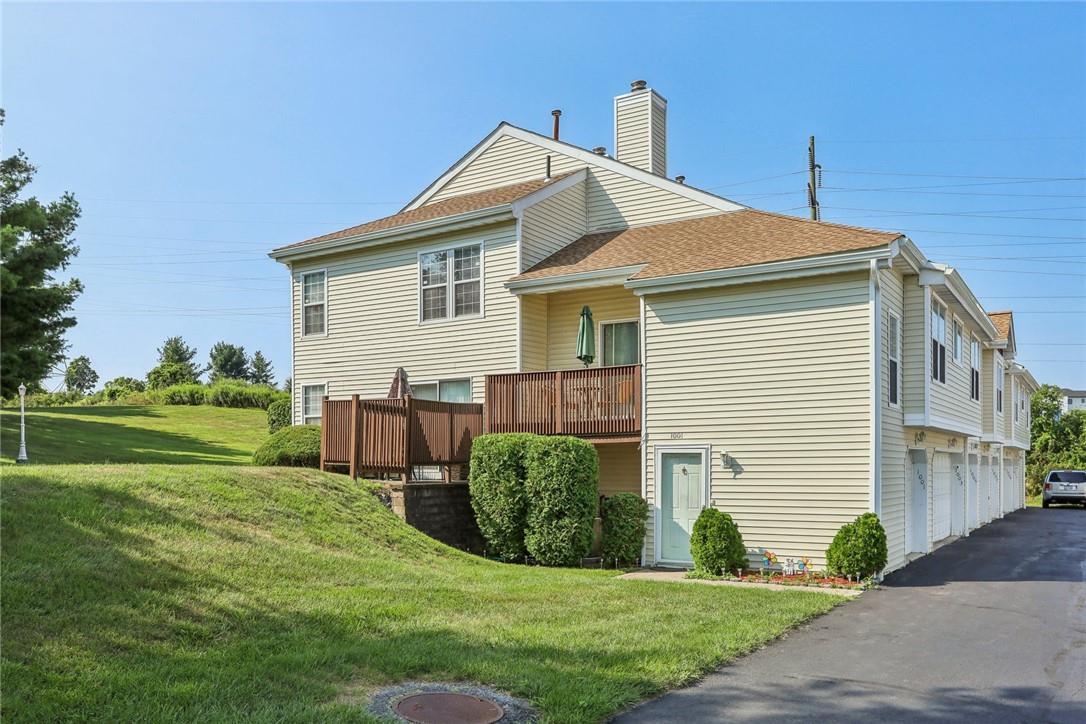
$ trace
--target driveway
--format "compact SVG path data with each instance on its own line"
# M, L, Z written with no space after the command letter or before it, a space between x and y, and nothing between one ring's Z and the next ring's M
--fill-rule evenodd
M615 719L619 722L822 721L909 722L1086 722L1086 509L1066 508L1020 510L988 525L889 576L881 590L872 591L791 633L785 638L718 670L694 686L664 695Z

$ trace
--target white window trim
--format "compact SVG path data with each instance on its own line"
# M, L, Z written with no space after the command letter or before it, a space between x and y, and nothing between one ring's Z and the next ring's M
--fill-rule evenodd
M298 272L300 314L299 325L299 331L301 339L316 339L328 336L329 305L328 288L328 273L326 268L321 268ZM305 277L314 274L323 274L324 284L324 318L324 332L306 334L305 329Z
M638 323L638 336L640 340L641 328L641 321L639 317L632 317L626 318L606 319L597 321L596 338L599 343L598 354L595 362L595 366L604 367L603 360L603 325L623 323ZM635 364L640 364L641 358L641 350L638 348L638 362ZM610 365L613 366L622 366L620 365Z
M300 389L299 420L301 425L311 424L306 422L307 417L305 413L305 389L308 387L314 387L323 386L324 390L322 397L322 413L319 418L321 425L323 422L323 398L329 396L329 383L326 381L314 381L300 384Z
M930 318L936 315L936 308L942 311L941 317L944 328L941 343L943 356L945 357L945 352L948 326L947 321L949 310L947 305L932 297L931 310L929 316L929 325L930 323ZM943 375L943 380L936 376L934 368L929 376L930 380L942 385L946 386L945 373L945 366L944 364ZM929 342L935 340L935 331L933 328L929 337ZM930 347L927 351L930 360L931 355Z
M1003 416L1005 407L1005 401L1003 398L1005 395L1003 362L996 357L994 367L994 373L995 375L993 393L993 408L996 415Z
M955 325L960 331L961 342L957 350L954 361L960 367L964 367L965 363L965 346L968 335L965 325L960 318L954 315L951 325L951 339L952 353L954 350L954 346L957 340L957 335L955 333Z
M463 382L467 382L470 390L472 401L474 401L474 380L470 375L463 377L451 377L420 380L414 382L408 381L413 390L414 386L434 385L438 385L438 398L440 401L440 387L442 383Z
M662 485L660 477L662 469L662 455L666 453L690 453L694 452L702 454L702 465L703 483L700 487L702 496L700 508L704 509L710 505L711 497L711 472L712 456L710 443L688 443L684 444L674 444L656 445L654 451L654 498L653 502L654 550L654 562L679 565L689 565L691 561L678 561L661 558L662 531L661 527Z
M441 245L418 250L416 256L417 326L429 326L476 320L485 318L485 240L478 239L450 245ZM452 255L455 250L474 246L479 246L479 314L455 316L455 284L453 277ZM448 252L446 289L447 297L447 316L443 318L423 320L423 297L421 256L442 251Z
M897 331L897 338L895 347L897 351L895 356L891 358L889 343L887 346L887 372L888 376L887 399L888 406L894 409L900 409L902 400L902 389L901 382L903 378L901 361L902 355L902 346L903 333L900 315L887 309L887 332L889 336L889 319L894 318ZM891 402L889 394L889 361L892 359L897 362L897 378L896 382L897 402Z
M982 392L982 363L983 347L979 338L974 334L970 334L970 401L978 406L981 404ZM976 398L972 398L972 373L974 369L976 371L978 394ZM975 360L973 354L974 346L977 353Z

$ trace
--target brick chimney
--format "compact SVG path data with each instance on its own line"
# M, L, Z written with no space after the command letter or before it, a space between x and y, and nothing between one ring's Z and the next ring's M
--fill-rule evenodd
M631 91L615 97L615 140L614 147L616 160L633 165L654 174L667 177L666 155L666 134L667 100L650 88L644 80L638 80L631 83Z

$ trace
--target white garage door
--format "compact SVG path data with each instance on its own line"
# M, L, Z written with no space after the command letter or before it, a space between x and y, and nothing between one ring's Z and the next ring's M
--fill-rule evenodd
M1014 495L1018 479L1017 472L1017 460L1007 460L1005 463L1005 481L1003 493L1003 513L1009 513L1015 509L1014 502Z
M933 540L938 541L951 535L951 463L949 454L943 453L935 453L933 461Z
M1000 457L991 457L989 489L989 519L993 519L999 517L1000 498L1000 487L999 483L1000 473Z

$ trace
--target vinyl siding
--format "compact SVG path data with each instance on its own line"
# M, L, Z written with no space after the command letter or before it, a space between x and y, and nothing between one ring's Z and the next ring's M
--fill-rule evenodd
M899 269L880 271L882 316L881 325L881 385L880 398L882 406L881 424L882 438L881 479L881 507L880 518L887 534L888 548L887 570L893 570L905 564L905 504L906 482L906 447L904 433L903 405L891 406L889 400L889 354L888 315L893 312L901 321L904 317L904 277ZM903 332L899 330L899 360ZM899 402L903 398L899 392Z
M595 364L599 365L602 360L602 340L599 327L600 322L624 319L638 319L640 311L639 299L630 291L621 286L608 286L547 294L547 369L566 369L583 367L583 363L576 358L576 340L582 307L587 304L591 309L596 327L597 357Z
M666 155L666 102L651 90L620 96L615 99L615 159L661 176L667 176Z
M547 353L548 305L546 295L524 295L519 298L520 307L521 349L520 371L539 371L547 369Z
M977 330L964 319L955 315L953 308L942 302L946 308L946 379L945 384L932 380L930 387L931 398L930 407L931 424L951 432L959 432L964 434L979 435L981 431L981 405L970 398L970 340ZM954 360L954 326L956 320L963 328L962 360L960 364ZM930 345L926 348L930 356Z
M903 328L904 332L903 365L903 404L905 413L921 415L925 412L925 383L930 372L929 361L930 357L927 327L927 318L926 304L927 288L919 285L918 276L908 275L903 278L904 309Z
M809 556L818 566L824 565L824 553L839 527L870 508L870 335L868 275L862 274L649 296L646 300L647 409L645 458L648 500L655 501L654 458L657 447L669 444L710 444L711 504L735 516L749 549L769 548L783 557ZM721 453L727 451L743 469L737 477L722 465ZM649 557L654 554L650 528Z
M521 254L520 271L526 270L585 234L587 227L586 183L582 181L527 208L524 212L521 222Z
M605 169L590 166L585 189L589 231L642 225L720 213L718 209ZM532 143L511 137L502 137L464 168L431 198L431 202L459 195L544 177L547 156L551 156L553 176L586 167L583 161L545 149Z
M999 365L1003 358L998 350L983 350L984 367L982 371L982 414L984 438L1002 440L1005 433L1004 423L1005 413L1008 409L1006 379L1004 389L1004 414L996 411L996 390L995 381L997 373L1001 369Z
M412 381L471 377L475 402L483 400L484 374L516 369L516 298L503 287L503 282L515 273L516 255L515 227L512 223L335 257L317 263L293 266L293 307L295 416L297 420L302 385L327 382L329 396L341 398L356 393L366 397L385 397L396 368L403 365ZM419 324L418 251L475 241L483 242L483 317L426 324ZM300 273L316 269L327 269L327 337L300 337L299 302Z
M599 459L599 495L609 496L623 492L641 494L640 450L637 443L608 443L595 446Z

